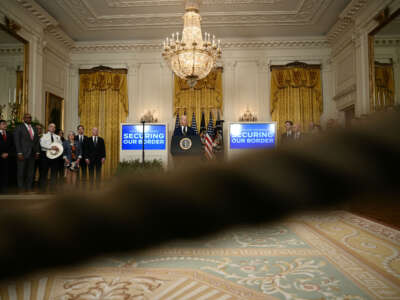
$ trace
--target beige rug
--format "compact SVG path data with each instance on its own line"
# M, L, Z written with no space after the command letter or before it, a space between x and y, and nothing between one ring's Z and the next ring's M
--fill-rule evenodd
M336 299L400 299L400 232L396 230L357 216L344 212L336 212L328 214L315 216L299 216L274 225L234 229L203 240L186 242L176 241L140 255L129 255L99 259L78 269L63 270L49 274L39 274L31 278L17 282L10 282L1 289L1 299L36 300L34 299L81 300L178 299L182 300L191 299Z

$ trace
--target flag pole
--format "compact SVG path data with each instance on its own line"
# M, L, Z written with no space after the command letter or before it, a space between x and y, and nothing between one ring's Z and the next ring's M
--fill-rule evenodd
M145 160L144 142L145 140L144 136L145 132L145 120L140 121L142 122L142 164L144 164Z

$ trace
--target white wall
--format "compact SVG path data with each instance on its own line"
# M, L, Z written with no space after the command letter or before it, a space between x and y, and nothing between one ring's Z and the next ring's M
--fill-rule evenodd
M223 117L226 122L237 121L247 107L258 116L259 121L267 121L271 120L269 107L270 65L285 64L297 60L309 63L322 65L322 74L324 94L324 114L328 114L331 107L328 103L332 100L329 57L331 51L327 48L269 49L225 49L221 63L224 69L223 74L224 113ZM101 65L117 68L123 67L128 69L129 122L138 122L143 114L148 110L155 111L159 122L169 123L169 130L173 130L175 120L173 116L173 76L171 71L163 62L159 50L154 51L139 51L135 53L118 52L86 53L72 53L71 62L76 72L80 68L90 68ZM68 115L68 123L73 129L79 121L74 116L77 112ZM74 93L79 79L77 75L73 79L76 83L70 85L70 94Z
M327 36L330 46L319 37L301 38L288 38L273 40L266 38L255 42L241 41L224 41L222 63L223 68L224 118L227 122L236 121L247 107L256 113L259 121L269 121L270 65L286 64L295 60L322 65L323 101L324 109L322 120L344 116L339 112L350 105L355 104L357 115L369 112L368 51L368 32L377 25L373 18L377 12L391 2L390 0L380 0L358 4L354 0L339 16L338 26L335 25ZM173 76L162 60L157 40L150 46L136 45L130 41L125 41L102 43L74 43L73 50L69 49L55 35L49 34L58 23L39 8L29 7L25 10L12 0L0 1L0 19L6 14L23 26L19 34L30 42L29 95L29 111L38 119L44 121L45 107L45 91L49 91L65 99L65 130L75 130L79 123L78 108L79 68L89 68L101 65L128 69L129 122L137 122L145 111L150 110L155 111L160 122L168 123L171 131L174 124L172 107L173 91ZM39 19L27 10L34 10Z
M18 35L25 39L29 44L28 94L28 110L33 117L44 123L45 119L45 92L49 91L61 97L67 97L69 55L67 47L61 42L55 39L48 31L57 26L56 20L49 15L37 5L30 6L25 10L15 0L2 0L0 3L0 22L4 22L4 15L13 20L21 26Z
M388 5L391 13L400 7L400 1L382 0L371 1L365 2L360 6L353 0L346 9L341 14L337 23L330 31L327 36L332 48L332 70L335 79L333 87L333 92L336 109L336 116L333 116L344 122L344 109L352 105L355 105L355 112L356 116L370 113L369 55L368 44L368 34L379 25L373 18Z
M0 106L5 106L3 110L2 118L9 119L10 112L8 102L14 100L14 93L16 90L17 77L16 72L19 66L22 70L24 65L23 60L23 54L0 54ZM20 48L20 46L16 45L16 48Z
M69 69L68 56L64 55L54 47L51 43L47 42L45 47L43 51L43 74L42 105L41 109L42 121L44 123L45 119L45 102L46 92L49 92L60 97L64 99L64 113L68 113L70 103L70 99L67 98L68 82ZM64 127L67 125L64 119ZM46 127L49 124L44 124Z

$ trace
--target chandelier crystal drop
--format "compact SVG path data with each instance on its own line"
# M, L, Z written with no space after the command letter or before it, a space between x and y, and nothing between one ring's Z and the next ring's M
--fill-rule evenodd
M172 34L171 38L167 37L163 44L163 51L162 55L174 73L179 77L186 80L190 87L194 87L198 80L205 78L216 65L217 60L221 57L221 51L220 40L216 41L215 36L211 36L209 33L205 32L203 37L201 27L201 17L199 13L199 0L185 0L184 28L180 39L180 33Z

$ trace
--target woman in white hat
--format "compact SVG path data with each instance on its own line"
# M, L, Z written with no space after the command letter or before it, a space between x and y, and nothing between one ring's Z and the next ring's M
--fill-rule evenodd
M70 131L67 138L63 143L64 150L63 157L65 162L66 172L66 183L74 186L76 185L78 170L79 172L79 162L82 157L82 150L80 147L79 143L75 141L75 136L74 132Z

